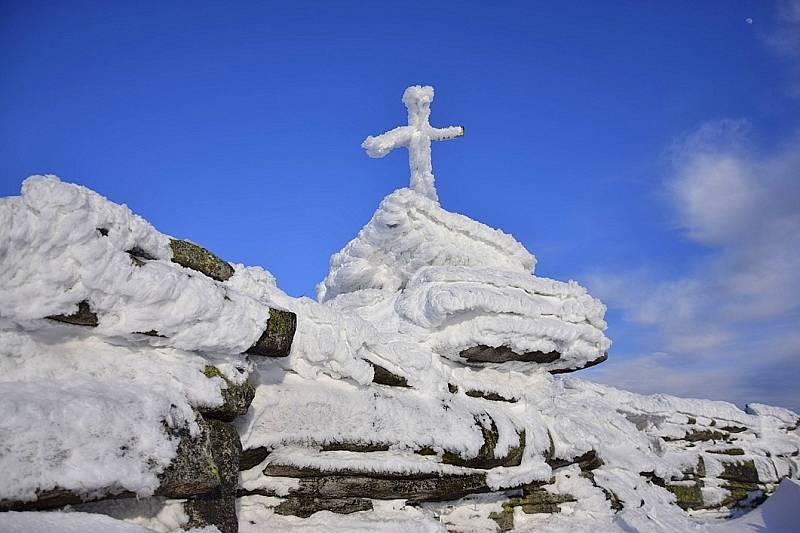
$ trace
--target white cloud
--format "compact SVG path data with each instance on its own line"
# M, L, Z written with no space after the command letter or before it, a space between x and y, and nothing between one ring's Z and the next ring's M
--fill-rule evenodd
M724 397L725 391L739 402L744 391L759 392L747 383L753 376L771 372L769 365L777 359L800 361L800 344L794 331L800 330L800 137L764 155L747 144L747 122L726 120L705 125L670 149L675 171L665 184L668 199L674 209L676 227L688 239L707 248L708 254L686 267L686 276L676 279L664 279L648 270L589 276L588 283L593 292L613 308L621 310L626 321L653 328L652 349L660 351L622 364L627 375L653 374L659 376L645 385L650 393L666 389L699 397L708 393L711 382L717 397ZM605 381L625 385L608 373L596 372ZM741 370L751 368L750 374Z

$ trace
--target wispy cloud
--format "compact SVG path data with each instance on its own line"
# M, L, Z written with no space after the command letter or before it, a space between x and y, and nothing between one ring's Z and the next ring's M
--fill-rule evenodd
M772 24L768 24L759 34L764 42L775 52L787 60L791 72L790 93L796 97L800 97L800 0L781 0L777 5L776 19Z
M674 171L664 184L665 194L673 209L675 226L684 238L707 249L701 259L686 265L686 276L666 280L647 268L618 274L598 273L587 280L591 290L612 307L622 311L625 321L647 327L651 332L654 351L595 372L595 376L603 381L647 392L663 391L701 397L727 398L739 403L767 395L797 409L800 405L800 388L793 383L788 391L764 391L763 375L774 374L776 385L789 365L800 371L800 220L800 136L767 153L757 151L748 141L748 124L744 121L724 120L706 124L678 142L669 150Z

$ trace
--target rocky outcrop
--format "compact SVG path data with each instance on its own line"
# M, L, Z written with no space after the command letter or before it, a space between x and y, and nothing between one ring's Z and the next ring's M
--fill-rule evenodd
M233 276L234 270L232 266L204 248L189 241L181 240L171 240L170 245L172 256L171 261L201 273L209 277L218 281L225 281Z
M284 357L289 355L297 324L297 318L295 313L286 310L270 309L266 326L264 331L254 345L247 350L247 354L271 357ZM87 301L82 301L77 304L78 310L74 313L67 315L62 314L47 316L48 319L73 325L96 327L99 322L98 315L91 308ZM131 332L135 334L166 338L154 329L146 332Z
M49 316L46 318L64 323L83 326L96 327L98 324L98 315L92 311L88 302L86 301L82 301L77 304L78 310L74 313L67 315L62 314Z
M226 387L222 391L224 404L218 407L201 409L201 412L205 418L215 419L230 422L246 413L255 395L255 388L251 382L246 380L243 384L237 384L226 378L215 366L205 366L204 373L208 378L219 377L225 381Z
M340 514L348 514L361 511L369 511L373 509L372 501L367 498L332 498L324 499L311 497L293 496L285 499L274 509L274 513L282 515L291 515L306 518L319 511L328 511Z
M383 367L373 363L372 365L374 372L373 379L373 383L390 386L403 387L409 387L408 383L405 377L399 376L392 373Z
M297 322L297 317L295 313L288 311L274 309L270 309L269 316L265 330L253 346L246 351L247 354L257 355L271 357L281 357L288 356L291 350L292 342L296 330Z
M236 511L236 495L237 491L241 445L238 434L233 426L218 420L210 420L208 424L209 428L209 438L213 461L216 466L220 480L218 486L211 491L201 495L190 497L184 507L189 519L187 527L204 527L210 525L216 526L223 533L238 533L238 521Z
M479 345L461 351L459 355L464 358L473 363L503 363L511 361L532 362L541 364L554 362L560 358L560 354L555 351L545 353L540 351L534 351L520 354L505 346L492 347L484 345Z
M499 458L495 456L495 450L499 436L494 421L489 418L488 422L480 420L476 421L483 435L484 441L476 457L464 458L457 454L450 452L443 452L442 463L463 467L488 470L500 466L510 467L520 465L525 447L525 431L518 433L519 442L518 446L511 448L505 456Z
M208 493L218 488L222 482L219 467L214 458L211 430L213 426L198 416L199 435L191 437L186 429L174 431L175 435L181 437L174 460L159 476L160 483L154 495L170 498L185 498ZM33 501L0 501L0 510L30 510L51 509L107 497L122 498L134 496L130 492L112 488L97 492L96 496L87 496L62 488L56 488L37 493L37 499Z
M395 499L404 499L417 502L428 501L442 501L454 499L473 493L486 492L490 490L486 481L485 473L471 472L460 474L424 473L402 474L387 472L366 472L344 469L334 471L284 465L270 464L263 471L266 476L298 479L298 485L289 491L289 496L324 500L348 498ZM256 494L275 495L270 490L257 489L250 491L243 491L242 494Z

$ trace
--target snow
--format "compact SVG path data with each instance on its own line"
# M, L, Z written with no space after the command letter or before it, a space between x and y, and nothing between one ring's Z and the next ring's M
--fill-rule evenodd
M34 500L38 492L60 487L89 498L127 491L146 498L157 489L158 475L174 457L178 441L163 426L197 433L196 409L221 405L224 381L201 373L211 363L237 384L249 378L257 389L250 411L234 423L245 449L264 447L270 452L261 464L240 475L240 488L272 494L239 498L240 531L325 531L486 531L496 527L489 515L526 483L541 483L554 494L568 494L577 501L559 504L560 513L527 515L516 507L513 518L519 531L705 531L716 525L710 517L684 513L668 490L648 481L643 473L686 485L702 457L705 470L702 492L706 504L720 503L731 493L718 477L729 463L752 462L761 488L769 491L782 477L800 477L798 414L780 408L751 403L745 412L731 403L631 393L576 378L550 375L550 371L579 368L606 354L612 342L605 336L605 306L577 283L536 277L536 258L510 235L442 208L436 201L430 164L430 141L453 133L427 124L432 89L415 87L408 90L409 125L364 142L371 155L408 145L416 189L399 189L385 198L359 235L331 258L329 275L318 285L318 301L286 296L266 269L235 264L233 277L222 283L171 262L170 239L130 211L81 186L64 183L53 176L33 176L24 182L21 196L0 200L0 432L0 471L4 472L0 500ZM397 475L484 473L492 493L410 508L401 501L373 501L374 510L340 516L322 510L307 519L276 515L273 508L300 486L298 479L265 475L268 465ZM89 531L106 515L124 520L137 532L143 527L166 532L183 526L187 518L180 501L147 498L81 504L74 513L0 513L0 526L47 529L48 522ZM296 312L299 322L289 357L277 359L240 356L262 334L271 307ZM479 345L508 348L518 353L559 351L560 357L551 363L515 362L474 364L459 353ZM494 459L502 459L525 442L520 465L479 470L442 463L446 451L470 460L482 452L487 431L495 432ZM100 319L97 328L80 327L47 320L46 316L71 313L85 300ZM703 441L686 445L686 434L736 426L733 442ZM376 365L407 380L408 388L372 384ZM382 452L323 451L323 446L337 443L385 447ZM603 463L584 476L577 465L561 466L591 452ZM127 252L136 249L151 258L138 267ZM611 495L626 506L620 513L611 508ZM738 447L740 456L715 453ZM163 336L141 335L153 329Z
M10 512L0 513L0 533L29 533L37 531L44 533L151 533L155 530L100 514L80 512ZM187 530L179 528L173 529L170 533L220 533L214 525L201 528L194 528Z
M411 172L411 188L434 201L439 200L435 189L431 158L431 141L452 139L464 135L464 127L454 126L443 128L434 128L429 125L430 108L434 95L434 89L430 86L411 86L405 90L402 99L408 111L408 126L398 127L381 135L367 137L362 144L370 157L377 158L383 157L395 148L406 147L409 152L409 164Z
M53 533L150 533L152 530L105 516L96 514L74 512L70 513L60 512L7 512L0 514L0 530L4 533L30 533L34 531Z
M325 511L321 511L306 519L275 514L271 509L275 499L261 496L245 496L240 499L239 527L240 533L260 533L264 531L275 531L303 533L331 533L345 531L371 533L377 531L384 533L446 533L445 528L420 511L412 507L405 507L403 504L380 506L373 512L359 512L346 515L340 515Z
M523 363L485 364L523 370L539 366L547 369L578 368L604 355L612 343L603 335L605 306L573 281L567 283L533 276L536 259L511 236L460 215L443 210L437 203L410 189L399 189L385 198L370 221L344 249L331 258L330 272L318 288L318 299L342 313L353 313L368 322L384 335L398 335L415 340L422 348L459 363L465 362L459 355L462 350L479 345L508 347L518 353L559 351L561 358L549 364Z
M800 483L796 480L785 479L780 484L776 492L763 504L754 510L740 517L709 528L710 533L748 533L752 532L791 533L797 531L797 507L800 502Z

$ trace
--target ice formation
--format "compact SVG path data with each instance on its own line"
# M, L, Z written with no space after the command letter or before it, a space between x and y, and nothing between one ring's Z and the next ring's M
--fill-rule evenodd
M411 152L412 188L389 193L357 237L331 258L329 274L318 286L318 300L289 298L264 269L225 262L195 244L162 234L126 207L50 175L25 179L20 196L0 200L0 467L0 532L57 526L64 530L171 531L212 524L224 533L256 531L716 531L729 524L745 531L760 518L725 520L761 503L786 478L800 478L800 416L786 409L753 403L744 411L729 403L634 394L561 374L603 362L609 349L603 305L578 284L534 276L536 258L511 236L438 206L430 166L430 140L456 130L431 128L427 123L432 89L412 86L405 93L410 125L364 142L372 156L405 145ZM784 484L771 507L758 508L773 515L797 486Z
M406 147L409 152L409 163L411 174L411 188L434 201L439 201L435 188L431 157L431 140L445 140L463 136L464 128L460 126L451 126L443 128L434 128L429 124L430 108L434 95L434 89L430 86L411 86L406 89L402 99L408 111L408 125L395 128L381 135L367 137L362 144L370 157L378 158L383 157L395 148Z

